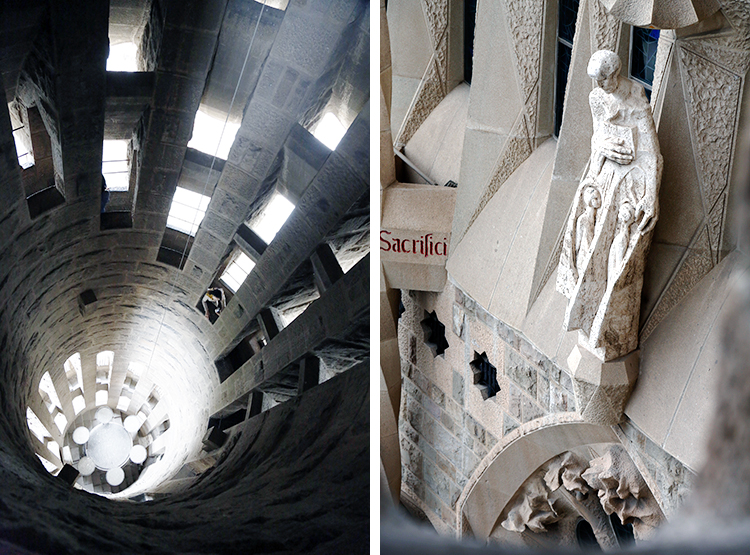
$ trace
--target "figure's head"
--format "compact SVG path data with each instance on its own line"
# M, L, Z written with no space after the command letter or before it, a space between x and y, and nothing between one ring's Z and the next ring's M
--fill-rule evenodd
M621 223L625 224L629 224L633 222L635 218L635 212L633 207L630 203L626 202L620 206L618 214L618 219Z
M593 186L587 186L584 190L583 195L583 199L585 204L594 208L598 209L601 205L601 196L597 188Z
M598 86L608 93L614 92L619 84L619 74L621 66L619 57L613 52L609 50L599 50L591 56L587 69L587 73L591 78L596 80Z

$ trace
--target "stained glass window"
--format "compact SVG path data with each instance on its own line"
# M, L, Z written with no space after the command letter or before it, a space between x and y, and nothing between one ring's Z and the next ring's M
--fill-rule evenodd
M630 73L630 77L643 84L648 98L650 98L653 81L658 41L660 31L657 29L652 29L633 27L631 38Z
M556 69L555 104L555 118L554 135L558 137L562 120L564 102L564 98L571 58L579 0L560 0L558 8L557 50Z

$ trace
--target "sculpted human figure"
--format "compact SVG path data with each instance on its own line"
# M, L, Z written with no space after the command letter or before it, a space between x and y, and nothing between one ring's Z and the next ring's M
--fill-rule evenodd
M568 298L565 320L566 330L580 329L579 343L604 362L625 355L637 348L638 338L637 332L644 265L653 229L658 218L658 193L662 168L662 162L653 117L642 86L619 75L621 61L613 51L600 50L591 57L587 69L589 76L596 80L597 86L588 96L593 119L593 131L589 163L577 190L565 232L556 285L558 290ZM595 200L592 189L596 190L599 198Z
M586 186L583 192L583 200L585 207L584 212L578 217L576 227L576 267L578 273L582 271L586 255L589 251L594 236L596 219L596 211L601 205L601 195L595 186Z

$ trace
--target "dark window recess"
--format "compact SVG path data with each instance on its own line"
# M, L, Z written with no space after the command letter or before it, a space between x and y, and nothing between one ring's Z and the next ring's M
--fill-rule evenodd
M473 383L478 386L484 400L494 396L500 391L500 387L497 381L497 368L490 363L485 351L480 355L475 352L475 358L470 364L473 374Z
M132 216L130 211L114 211L101 213L100 218L100 230L121 229L133 228Z
M650 29L637 27L633 27L631 38L630 69L630 77L638 81L643 85L648 99L650 99L653 82L658 42L660 31L657 29Z
M576 539L579 546L582 550L589 551L602 551L596 539L594 531L591 525L588 521L581 519L576 526Z
M209 428L215 427L223 431L236 425L244 421L246 416L247 410L246 408L240 408L234 412L225 416L218 418L210 418L208 424Z
M556 68L554 136L559 136L563 113L565 95L574 39L579 0L560 0L558 7L557 51Z
M95 306L97 298L93 290L88 289L79 294L78 300L79 310L81 315L85 316L87 312L91 311Z
M194 238L182 232L170 228L166 228L160 248L157 257L157 261L182 269L188 256L194 240Z
M424 333L424 341L431 350L434 356L443 355L449 345L445 337L445 326L439 320L434 310L430 313L425 312L426 318L421 321L421 326Z
M207 431L203 438L202 442L204 449L208 452L218 449L226 442L228 435L217 427L210 427Z
M65 199L61 192L53 185L31 195L27 199L30 216L33 219L46 212L65 203Z
M57 475L57 477L63 480L67 484L72 486L78 477L79 476L79 472L76 468L71 465L66 463L62 468Z
M471 83L473 71L474 40L477 0L464 0L464 79L467 83Z
M610 515L610 521L614 531L615 535L620 547L623 548L634 545L635 541L633 527L631 523L623 524L617 514L614 513Z
M247 336L237 346L224 357L216 361L216 366L221 384L249 360L256 352L251 343L251 337Z

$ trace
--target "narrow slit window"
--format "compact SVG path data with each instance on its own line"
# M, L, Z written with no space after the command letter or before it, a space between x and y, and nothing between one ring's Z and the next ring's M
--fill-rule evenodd
M631 34L630 77L644 86L646 96L650 100L652 89L658 43L660 32L658 29L652 29L636 27L632 27Z
M80 353L76 353L68 358L64 364L64 368L67 376L70 390L72 392L79 388L83 391L83 385Z
M216 118L199 109L196 113L192 136L187 146L213 156L226 160L237 133L240 127L240 124L231 123L224 118Z
M50 436L50 433L42 423L41 421L31 408L27 408L27 423L30 430L43 444L46 437Z
M199 194L180 187L177 187L174 195L167 222L167 227L171 228L189 235L194 236L204 216L210 201L210 197Z
M331 112L326 112L312 131L313 136L331 150L335 150L337 146L345 134L347 130L337 117Z
M106 181L108 191L128 191L130 172L128 157L128 140L105 140L103 143L102 168L102 174Z
M49 372L45 372L40 381L39 389L41 393L42 392L46 393L53 405L52 407L48 407L51 413L54 409L54 407L61 409L62 407L50 375Z
M35 165L35 161L33 155L25 144L23 136L23 132L24 126L12 130L18 161L22 169L27 169Z
M236 292L254 267L255 263L246 255L244 253L240 252L238 256L231 262L220 278L221 281L230 288L233 293Z
M560 0L558 6L557 52L556 65L554 136L558 137L563 117L564 100L571 60L577 14L579 6L579 0Z
M260 215L250 227L266 244L270 244L273 239L291 214L295 207L287 198L276 191L271 199Z

